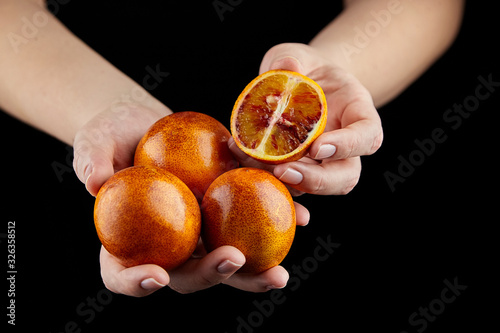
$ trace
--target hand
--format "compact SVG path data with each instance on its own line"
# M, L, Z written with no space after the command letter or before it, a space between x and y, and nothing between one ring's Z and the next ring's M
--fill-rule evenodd
M101 273L106 287L113 292L139 297L148 295L167 285L172 289L180 293L190 293L205 289L221 283L246 291L257 292L264 292L271 289L282 288L286 285L289 276L287 271L281 266L276 266L258 274L251 274L237 273L238 269L242 267L245 262L245 257L237 248L230 246L222 246L207 254L200 239L197 248L189 260L179 267L167 273L164 269L156 265L142 265L128 268L120 264L118 260L102 247L100 256L101 264ZM306 225L309 219L309 212L303 207L296 203L297 225Z
M245 262L244 254L232 246L223 246L206 255L201 240L197 249L190 260L169 273L159 266L150 264L126 268L102 246L100 257L102 278L107 288L114 292L134 296L145 296L167 285L178 292L187 293L207 288L220 283L224 283L243 290L259 292L274 288L284 287L288 279L288 272L281 266L274 267L260 274L234 274ZM134 152L138 142L150 126L159 119L168 114L168 109L161 113L142 106L124 104L102 112L89 121L75 136L74 145L74 168L79 179L85 184L88 191L95 196L106 180L118 171L132 165ZM297 225L306 225L309 219L309 212L303 206L296 204Z
M294 71L307 76L317 82L322 88L327 99L328 113L327 123L324 133L317 138L311 146L307 155L298 161L285 163L276 166L266 165L255 160L245 154L230 140L229 147L242 166L258 167L267 169L288 186L292 194L299 195L305 192L315 194L347 194L352 190L359 180L361 169L360 156L373 154L381 146L383 135L380 119L369 93L355 77L343 69L337 66L312 47L304 44L285 43L275 46L266 53L261 64L260 73L274 69L285 69Z

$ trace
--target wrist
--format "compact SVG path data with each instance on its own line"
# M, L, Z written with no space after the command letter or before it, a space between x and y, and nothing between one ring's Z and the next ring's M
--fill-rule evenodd
M137 85L121 93L115 95L115 97L109 97L107 102L93 108L93 111L88 109L73 114L79 114L73 118L73 128L70 139L72 143L76 134L84 128L88 130L89 127L93 127L98 132L105 132L110 125L115 126L118 124L128 124L137 120L138 118L150 124L163 117L173 112L170 109L151 95L141 87Z

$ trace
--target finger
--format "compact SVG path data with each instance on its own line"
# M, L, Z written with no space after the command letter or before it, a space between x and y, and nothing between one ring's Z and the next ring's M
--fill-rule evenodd
M280 69L288 70L300 73L303 72L303 67L299 60L295 57L288 55L280 55L279 58L272 59L269 63L269 70Z
M88 191L95 196L101 187L115 172L131 165L135 148L140 139L152 123L153 123L163 115L147 108L140 108L136 106L127 105L122 107L117 106L103 112L91 120L79 130L75 137L74 144L74 158L73 165L78 177L86 186Z
M294 197L302 196L305 192L298 190L292 187L285 183L285 185L287 188L290 194Z
M276 266L258 274L250 274L242 273L233 275L223 283L244 291L257 292L265 292L272 289L280 289L286 286L289 276L288 272L281 266Z
M203 244L203 242L201 236L198 240L198 242L194 252L192 253L191 257L193 258L197 258L197 259L205 257L207 254L207 252Z
M93 144L88 140L79 135L75 136L74 149L74 154L73 167L78 177L85 185L88 191L91 195L96 196L100 188L106 180L114 174L114 168L112 162L111 152L106 151L103 145L98 146Z
M369 93L354 76L348 75L341 80L343 84L332 91L329 96L330 103L328 113L329 123L325 132L320 135L312 144L309 151L309 155L313 158L318 160L322 160L330 157L337 160L347 158L372 154L381 147L383 138L383 134L380 117L373 103L373 101Z
M287 163L279 165L274 169L275 176L285 183L290 182L289 185L301 191L312 194L333 195L343 195L349 193L358 182L361 170L361 163L358 157L341 160L335 160L331 159L325 160L320 164L313 164L305 163L300 161Z
M318 66L317 62L317 58L311 57L311 49L308 45L297 43L284 43L273 46L264 56L259 71L261 74L269 70L278 69L282 69L294 71L305 75L305 69L306 67L309 71Z
M274 166L264 164L252 158L239 149L235 143L233 138L230 138L228 143L229 147L232 152L234 156L242 166L251 167L263 168L268 171L272 173ZM297 225L304 226L308 223L310 215L308 210L303 206L295 202L294 202L296 210L297 221ZM298 196L303 194L305 192L297 190L292 187L287 186L290 193L294 196Z
M203 259L191 259L178 268L170 272L171 280L170 287L180 293L190 293L208 288L223 282L236 272L245 262L245 257L239 250L231 246L222 246L207 254Z
M113 292L126 295L138 297L146 296L166 286L170 281L169 275L164 269L159 266L150 264L136 266L128 268L120 264L118 260L114 257L102 246L100 255L101 271L101 275L106 288Z
M380 148L383 138L383 134L380 121L376 119L372 120L365 119L354 123L344 128L323 133L314 142L311 146L309 153L312 158L319 160L330 158L337 160L353 157L373 154Z
M257 168L265 170L272 172L274 166L260 162L249 156L242 151L236 144L233 138L231 136L228 141L228 146L231 152L240 165L240 166Z
M296 217L296 224L300 226L305 226L309 223L310 217L310 213L307 208L300 204L296 202L294 202Z

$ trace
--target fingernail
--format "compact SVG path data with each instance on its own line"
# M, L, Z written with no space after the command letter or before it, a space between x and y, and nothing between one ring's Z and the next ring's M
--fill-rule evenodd
M140 283L141 287L146 290L157 290L164 287L166 286L162 284L157 281L153 278L147 278Z
M90 174L86 179L85 183L85 187L88 192L92 194L90 195L96 196L96 194L92 193L89 188L88 185L88 181L92 174Z
M318 159L320 160L328 158L332 156L333 156L336 151L336 147L334 145L328 144L325 144L321 145L314 159Z
M278 287L274 285L269 285L265 288L268 290L281 289L285 287L286 286Z
M292 56L285 56L285 57L275 60L273 64L271 65L271 69L285 69L297 71L300 71L301 67L301 65L300 61L296 58Z
M88 179L89 178L93 171L93 167L92 163L90 163L85 167L84 172L84 177L86 183Z
M85 186L88 191L87 183L88 185L88 181L91 176L93 171L93 167L92 164L90 164L85 168L84 172Z
M217 271L222 274L228 274L236 272L238 269L242 267L242 265L239 265L229 260L225 260L217 267Z
M296 185L302 182L303 178L302 174L296 170L291 168L288 168L278 179L289 184Z

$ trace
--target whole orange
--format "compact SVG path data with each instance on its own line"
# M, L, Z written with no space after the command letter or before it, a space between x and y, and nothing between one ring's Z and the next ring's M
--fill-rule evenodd
M236 167L237 163L227 146L227 142L231 135L227 129L219 121L205 114L187 111L171 114L157 121L147 132L139 142L135 154L134 165L152 165L165 169L180 178L192 191L200 202L209 185L221 174Z
M207 251L211 251L223 245L230 245L239 249L246 256L246 263L238 272L258 273L278 265L285 258L292 244L296 228L295 211L292 198L286 187L270 173L261 169L249 168L239 168L227 172L220 176L211 184L202 201L202 215L203 219L202 232L202 239Z
M166 171L155 167L136 166L124 169L113 175L101 188L97 195L94 210L94 220L98 236L106 250L119 259L123 265L128 267L143 264L156 264L167 270L173 269L186 261L194 251L198 243L201 227L201 216L198 202L187 186L174 175Z

